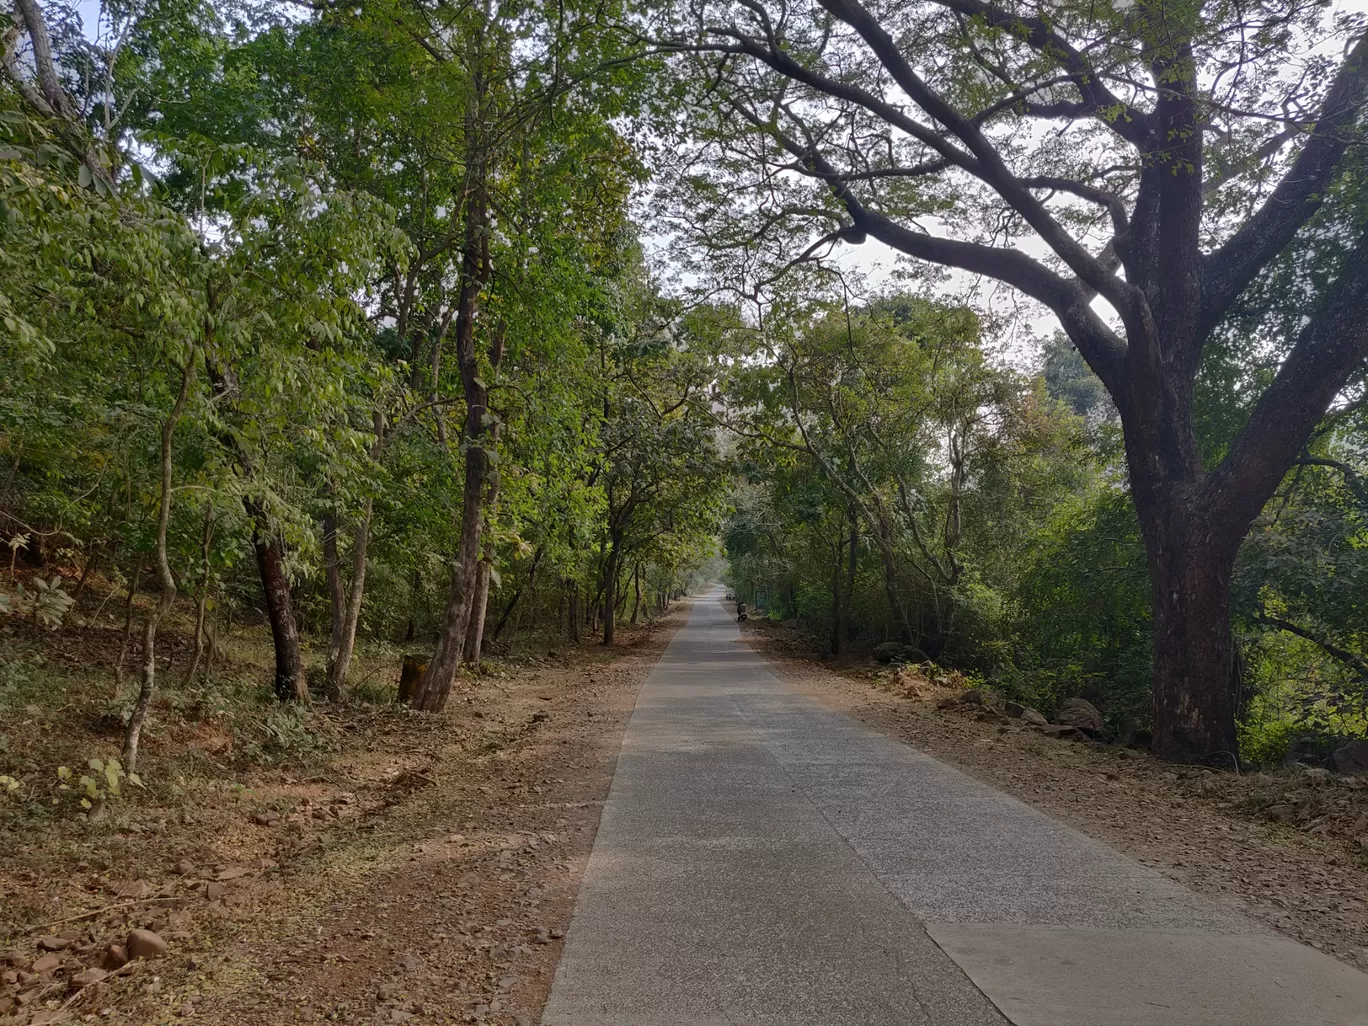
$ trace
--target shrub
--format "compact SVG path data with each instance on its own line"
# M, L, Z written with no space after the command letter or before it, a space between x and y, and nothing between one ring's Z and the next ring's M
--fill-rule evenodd
M1238 741L1241 759L1246 762L1263 766L1282 764L1290 750L1292 735L1292 726L1284 720L1247 720L1237 725Z

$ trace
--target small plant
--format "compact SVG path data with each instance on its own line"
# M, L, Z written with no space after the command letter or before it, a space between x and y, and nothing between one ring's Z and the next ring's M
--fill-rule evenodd
M45 581L41 578L35 578L33 582L34 591L31 601L32 610L35 621L51 630L59 628L75 603L74 598L62 589L63 582L61 578L55 575L49 580Z
M111 798L120 797L124 781L138 787L144 786L138 773L126 773L117 757L112 757L107 760L92 757L86 764L93 774L80 774L75 786L81 789L80 805L85 809L89 810ZM69 783L75 775L69 767L59 765L57 773L60 782L58 790L69 791L73 785Z
M12 535L7 544L11 551L9 570L9 575L12 582L14 578L14 569L17 555L20 550L27 549L29 542L29 535L26 533Z
M63 590L63 580L55 575L48 580L34 578L32 592L19 583L13 595L0 592L0 615L11 613L32 615L34 622L52 630L59 628L75 603L75 599Z
M0 795L11 795L22 787L22 781L8 775L0 775Z

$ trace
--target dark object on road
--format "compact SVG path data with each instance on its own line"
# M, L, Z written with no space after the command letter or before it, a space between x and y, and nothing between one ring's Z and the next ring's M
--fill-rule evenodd
M737 603L737 618L738 622L745 622L747 619L747 605L743 602Z
M403 660L399 688L398 701L405 704L411 699L414 692L421 683L427 668L426 660L420 661L420 656L406 655Z

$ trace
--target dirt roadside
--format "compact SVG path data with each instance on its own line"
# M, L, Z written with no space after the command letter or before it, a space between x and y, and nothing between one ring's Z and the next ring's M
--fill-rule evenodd
M889 678L868 662L840 667L819 661L795 630L753 621L743 635L795 689L832 709L916 747L1041 810L1203 894L1241 907L1249 916L1360 969L1368 969L1368 846L1359 838L1368 833L1368 790L1364 781L1290 769L1273 774L1236 774L1178 769L1133 750L1048 738L1017 720L994 717L977 720L975 709L938 711L936 693L910 699L889 689Z
M102 860L36 869L30 857L0 874L0 888L31 906L59 879L52 920L11 939L0 1023L91 1022L126 1024L199 1023L215 1026L272 1026L312 1022L533 1024L545 1002L636 692L688 612L687 603L649 627L627 630L613 655L588 645L549 653L522 670L482 681L435 719L390 710L349 726L351 735L323 768L302 779L265 768L233 783L186 828L176 821L106 848ZM170 945L166 956L112 970L99 960L107 945L140 926L156 930ZM56 968L33 972L47 945Z

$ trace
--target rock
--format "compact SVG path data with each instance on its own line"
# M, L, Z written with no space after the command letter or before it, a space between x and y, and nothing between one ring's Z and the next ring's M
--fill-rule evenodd
M1047 734L1065 740L1079 740L1085 736L1083 733L1073 726L1061 724L1054 725L1046 724L1041 730Z
M1325 782L1329 780L1331 776L1329 770L1317 767L1303 769L1303 774L1304 778L1314 782Z
M29 959L20 952L16 950L9 950L0 956L0 961L18 969L26 969L29 964Z
M898 642L888 641L875 646L873 650L874 658L879 662L885 664L892 662L895 658L902 654L904 646Z
M61 965L62 959L60 955L55 953L50 953L41 956L35 960L32 966L32 972L37 973L45 973L53 971Z
M215 882L209 882L206 886L205 891L206 897L210 900L220 900L227 894L227 888L223 883Z
M53 936L46 936L39 939L38 946L40 950L51 952L62 951L72 946L72 939L63 937Z
M252 822L257 825L264 826L271 826L277 823L281 818L279 813L273 809L253 814L252 818Z
M549 936L554 940L562 939L565 935L564 930L558 928L554 928L549 931Z
M1022 718L1026 711L1026 707L1016 702L1008 700L1004 704L1004 711L1007 716L1015 718Z
M988 704L984 692L977 688L970 688L956 695L949 696L938 703L938 708L943 710L961 706L984 706Z
M1359 775L1368 773L1368 739L1358 739L1349 742L1332 753L1332 761L1335 768L1339 773L1346 775Z
M98 968L88 968L72 977L72 983L79 987L85 987L100 982L106 975L105 971Z
M106 949L104 956L104 965L110 969L117 969L128 963L129 957L124 946L116 944L111 944Z
M1056 720L1058 724L1091 734L1097 734L1103 732L1103 722L1101 713L1093 704L1080 697L1071 697L1061 704Z
M1267 811L1268 818L1273 822L1278 823L1290 823L1295 819L1296 811L1296 804L1285 803L1269 807Z
M216 879L222 882L237 880L250 874L252 870L246 867L233 867L222 870L218 873Z
M799 625L799 620L796 618L792 618L787 620L782 621L782 626L789 629L796 629Z
M158 934L150 930L140 929L130 931L125 944L125 949L130 960L142 958L150 960L164 956L168 950L168 946L165 940Z
M1038 711L1032 708L1027 708L1020 714L1020 718L1027 724L1038 727L1044 727L1048 726L1048 721L1045 716Z

